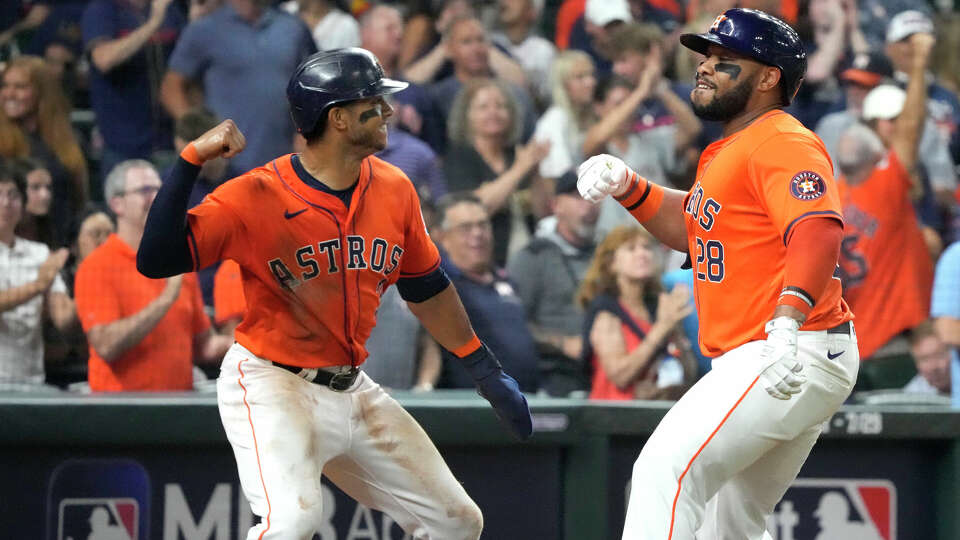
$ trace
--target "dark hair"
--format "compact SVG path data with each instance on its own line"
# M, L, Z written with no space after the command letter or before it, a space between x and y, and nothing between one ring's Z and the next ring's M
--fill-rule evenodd
M67 242L72 243L76 241L83 223L89 217L98 213L102 213L106 215L113 225L116 226L116 218L111 210L104 204L90 201L86 204L82 210L71 218L68 223L66 229Z
M188 111L176 120L174 127L174 135L179 138L185 141L191 141L199 137L204 133L215 127L220 121L214 113L204 108L195 108Z
M25 204L27 191L25 176L13 167L11 165L9 161L0 161L0 183L13 183L20 196L21 203Z
M454 206L463 203L470 203L483 206L482 202L472 191L458 191L449 193L440 198L436 205L437 224L441 230L443 229L447 211Z

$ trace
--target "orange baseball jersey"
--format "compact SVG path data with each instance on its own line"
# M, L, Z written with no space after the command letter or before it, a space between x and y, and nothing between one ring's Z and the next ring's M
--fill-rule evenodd
M363 363L367 355L364 345L375 322L375 313L384 290L400 278L425 276L438 268L441 258L425 227L414 186L399 169L373 156L365 159L348 209L338 197L307 184L315 179L300 179L292 163L293 155L286 155L221 185L188 213L190 246L196 268L202 268L224 259L233 259L239 264L247 310L235 333L236 340L255 355L287 365L309 368Z
M193 339L210 328L210 323L204 311L199 284L195 274L185 274L178 297L158 324L137 344L111 363L105 362L90 345L88 368L88 379L92 391L158 391L191 390L193 386ZM111 323L135 315L160 296L168 280L146 278L136 270L135 251L114 233L81 263L76 276L75 287L77 314L86 333L97 326Z
M717 356L749 341L765 339L764 325L772 317L784 284L786 246L793 228L806 219L828 217L842 221L839 193L832 174L832 163L823 144L815 135L789 114L777 110L766 113L744 129L707 147L700 158L695 184L684 199L684 210L695 280L694 293L700 324L700 345L707 356ZM841 283L836 274L818 299L801 330L824 330L852 319L852 313L841 297Z
M934 271L909 194L911 183L908 173L894 152L890 151L867 179L853 186L841 180L840 187L846 225L841 251L840 266L844 284L844 295L857 315L862 330L857 334L861 359L867 359L890 339L904 330L914 327L929 316L933 276Z
M214 304L214 320L217 325L222 325L230 319L242 318L246 308L246 304L243 292L241 270L238 264L232 260L224 260L215 273L213 294Z

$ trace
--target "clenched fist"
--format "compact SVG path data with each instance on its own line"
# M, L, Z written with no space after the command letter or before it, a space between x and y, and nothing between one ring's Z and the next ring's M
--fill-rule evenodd
M632 182L636 181L637 175L619 158L606 154L600 154L590 158L580 165L577 170L578 178L577 184L578 190L584 199L591 202L598 202L608 195L619 196L626 192Z
M246 142L243 134L232 120L227 119L203 134L191 143L197 152L199 158L204 162L218 157L231 158L244 149Z

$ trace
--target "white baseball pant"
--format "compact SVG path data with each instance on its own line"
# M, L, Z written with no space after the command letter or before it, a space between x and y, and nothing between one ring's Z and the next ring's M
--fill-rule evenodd
M771 397L757 381L764 367L761 353L764 341L749 342L713 360L712 370L691 388L665 415L636 460L622 539L626 540L758 540L771 538L765 530L765 520L796 477L821 432L821 424L832 416L852 391L859 368L859 354L855 335L802 331L798 333L798 356L807 380L801 392L784 401Z
M235 454L241 485L254 513L262 520L248 531L247 540L292 539L309 540L322 524L321 472L349 495L365 506L385 512L415 539L448 540L452 539L477 540L482 530L482 513L451 472L426 433L402 407L361 371L352 388L342 393L305 380L254 355L237 343L226 353L217 383L218 405L224 428Z

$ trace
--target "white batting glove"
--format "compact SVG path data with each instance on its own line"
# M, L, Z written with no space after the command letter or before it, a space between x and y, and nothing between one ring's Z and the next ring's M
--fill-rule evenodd
M626 192L632 182L636 181L637 175L619 158L606 154L600 154L592 157L581 164L577 170L578 177L577 188L583 198L588 201L596 203L608 195L619 196Z
M761 354L764 358L767 366L760 374L760 379L765 389L772 397L783 400L787 400L801 391L801 387L806 381L806 377L801 373L802 366L797 357L797 333L799 329L799 322L790 317L782 316L769 321L765 327L767 338Z

